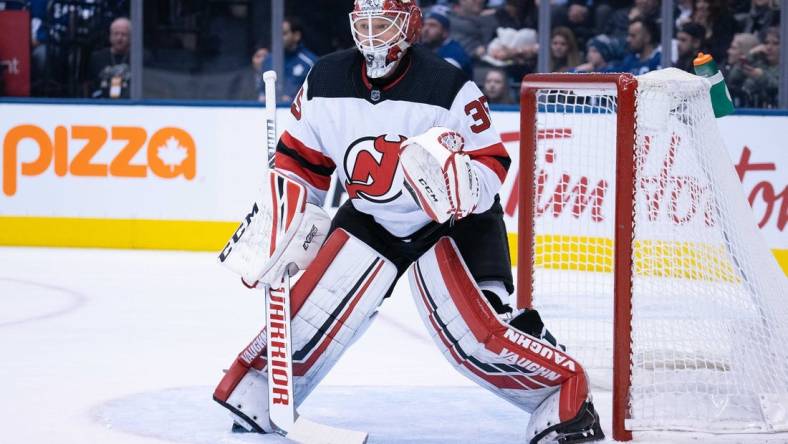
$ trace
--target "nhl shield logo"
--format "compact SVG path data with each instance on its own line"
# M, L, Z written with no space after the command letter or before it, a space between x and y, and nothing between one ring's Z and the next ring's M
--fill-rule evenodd
M461 152L464 146L464 140L462 136L458 133L452 131L448 131L441 134L438 138L438 142L444 147L451 152Z

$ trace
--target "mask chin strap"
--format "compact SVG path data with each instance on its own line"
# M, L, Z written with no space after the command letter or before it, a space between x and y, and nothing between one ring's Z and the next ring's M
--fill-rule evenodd
M395 64L394 63L387 65L387 55L388 51L367 51L362 53L365 59L367 76L371 78L378 78L383 77L391 72Z
M394 71L409 45L406 42L403 41L385 51L362 51L366 64L366 72L368 77L373 78L379 78L387 76ZM394 54L392 58L392 51Z
M396 18L392 20L391 25L396 28L398 37L395 43L382 42L379 38L382 33L369 37L362 37L355 29L355 22L359 20L368 20L368 28L372 29L372 17L361 17L355 18L351 12L350 18L353 35L356 45L364 57L366 66L366 73L369 78L379 78L384 77L394 71L397 64L402 58L405 52L410 45L405 38L409 19L409 14L399 14ZM377 48L371 41L377 40L381 43Z

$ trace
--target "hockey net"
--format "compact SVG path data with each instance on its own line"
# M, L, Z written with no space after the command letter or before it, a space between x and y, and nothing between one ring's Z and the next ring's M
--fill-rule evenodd
M629 440L633 430L684 430L724 433L788 431L788 284L760 234L716 125L709 96L709 83L700 78L671 68L635 78L625 74L596 75L550 74L525 77L522 92L518 282L518 305L537 308L551 331L586 368L593 385L612 388L614 437Z

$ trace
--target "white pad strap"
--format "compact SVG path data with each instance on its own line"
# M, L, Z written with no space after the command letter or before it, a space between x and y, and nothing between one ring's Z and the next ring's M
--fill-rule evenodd
M373 249L343 230L338 229L331 234L314 260L292 288L291 293L293 363L295 403L297 407L318 384L343 353L368 327L384 297L395 282L397 275L396 266ZM267 422L267 398L259 396L258 387L266 383L266 336L263 330L239 355L234 367L243 367L243 371L229 372L215 393L217 400L232 406L242 405L248 411L259 419L258 427L270 431L270 426ZM247 380L258 385L253 392L242 389ZM248 372L259 372L259 377L243 378ZM267 385L260 390L267 395Z
M499 319L474 281L453 241L445 236L415 263L408 272L412 293L421 316L433 339L448 361L462 373L482 386L528 412L532 412L560 386L572 385L581 403L586 398L587 386L584 371L578 362L559 349L515 329ZM567 409L579 407L572 397L568 397Z
M297 271L306 268L314 258L323 242L330 227L330 218L321 207L306 203L307 191L303 185L274 170L270 170L260 201L254 203L252 210L241 223L220 254L219 259L227 267L241 276L245 283L253 285L257 283L270 284L279 282L286 270L292 275Z
M452 217L460 219L472 213L480 199L480 182L470 157L463 152L464 140L460 134L447 128L434 127L423 134L410 138L403 142L400 153L400 162L406 178L406 183L420 206L433 220L442 223Z

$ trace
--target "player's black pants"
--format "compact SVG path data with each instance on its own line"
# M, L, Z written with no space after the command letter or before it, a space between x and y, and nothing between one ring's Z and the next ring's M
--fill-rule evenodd
M405 239L393 235L376 222L372 216L355 209L350 200L341 206L332 221L331 230L342 228L376 250L394 263L400 277L407 269L411 263L415 261L442 237L449 236L454 240L471 274L476 282L491 281L502 281L510 294L514 290L506 228L503 219L503 211L497 195L493 204L489 210L479 214L473 214L457 222L440 224L432 222Z

